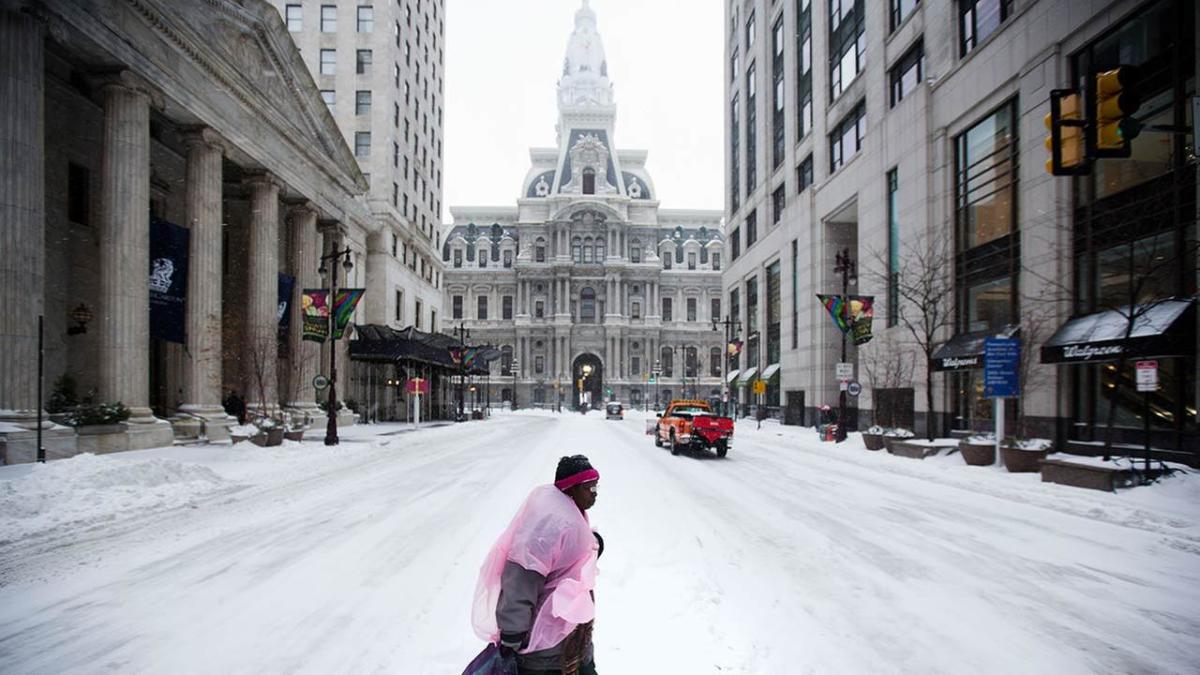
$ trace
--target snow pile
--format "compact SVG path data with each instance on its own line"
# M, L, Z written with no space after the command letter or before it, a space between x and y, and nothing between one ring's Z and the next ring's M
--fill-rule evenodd
M158 458L133 463L112 457L81 454L70 458L36 465L8 480L0 473L0 544L9 543L65 527L76 528L114 520L118 517L154 510L158 511L190 503L193 499L227 487L232 484L207 467Z

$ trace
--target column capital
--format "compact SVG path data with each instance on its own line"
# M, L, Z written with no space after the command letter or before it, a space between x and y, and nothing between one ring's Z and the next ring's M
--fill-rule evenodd
M200 147L218 150L226 156L231 145L218 133L210 127L198 125L179 128L180 138L184 146L189 150Z
M269 187L273 187L281 192L286 188L286 184L274 174L266 170L250 170L244 172L242 183L249 186L257 186L261 185Z
M90 78L101 91L117 90L139 94L146 97L150 106L159 111L163 110L165 106L164 96L161 90L147 79L128 69L122 68L93 73Z
M286 203L289 219L298 219L310 214L315 218L320 219L320 209L315 203L309 200L302 200L297 202L290 202Z
M332 219L322 219L318 221L318 231L323 234L330 235L344 235L348 234L348 228L346 224L340 221Z

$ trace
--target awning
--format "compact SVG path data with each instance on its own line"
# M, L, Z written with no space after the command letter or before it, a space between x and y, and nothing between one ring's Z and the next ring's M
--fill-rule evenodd
M999 330L989 330L961 333L955 336L935 349L931 357L934 371L950 371L980 369L984 368L984 344L987 338L996 337L1013 337L1017 332L1019 327L1008 325Z
M739 380L739 384L744 385L754 378L757 371L757 367L750 367L741 373Z
M736 379L740 371L738 370L733 370L728 373L726 377L726 383L732 383Z
M1149 304L1106 310L1069 319L1042 347L1041 363L1087 363L1113 361L1125 358L1188 356L1196 353L1195 320L1194 299L1170 299ZM1133 322L1132 331L1129 324L1132 318Z
M780 369L781 364L776 363L774 364L770 364L762 371L761 379L769 381L773 376L777 374Z
M438 333L427 333L411 327L401 330L379 325L359 325L356 331L356 339L350 341L350 359L356 361L381 362L410 361L443 368L454 373L460 372L461 366L453 361L450 350L459 348L459 342L450 336ZM484 375L488 373L487 363L500 357L500 351L488 346L468 346L467 350L474 352L474 357L467 371L469 375Z

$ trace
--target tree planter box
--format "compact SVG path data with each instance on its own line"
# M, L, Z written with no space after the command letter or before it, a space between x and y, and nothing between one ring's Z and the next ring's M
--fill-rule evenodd
M302 429L301 430L285 431L283 435L285 440L294 441L299 442L303 440L303 436L306 430Z
M913 439L894 439L893 443L890 445L889 450L893 455L915 459L923 459L930 456L937 455L942 449L954 447L955 446L947 444L941 445L932 445L920 444L910 441Z
M258 433L250 439L254 444L263 447L269 447L278 446L282 444L284 436L284 431L282 427L270 429Z
M863 433L862 437L867 450L876 451L883 450L885 446L883 434L873 434Z
M126 426L123 422L118 424L94 425L85 425L74 428L78 436L77 446L79 453L86 453L101 454L126 451L130 449L130 444Z
M966 463L973 466L992 466L995 462L995 444L976 444L968 443L964 440L959 442L959 449Z
M909 438L896 437L884 435L883 437L884 445L889 453L895 454L895 448L897 445L905 442L911 440L911 437Z
M1001 445L1001 453L1005 467L1012 473L1038 473L1041 469L1041 461L1045 459L1052 449L1040 450L1025 450L1010 446Z
M1105 467L1059 460L1045 459L1041 461L1042 481L1071 486L1113 492L1119 487L1127 487L1135 484L1134 471L1115 467Z

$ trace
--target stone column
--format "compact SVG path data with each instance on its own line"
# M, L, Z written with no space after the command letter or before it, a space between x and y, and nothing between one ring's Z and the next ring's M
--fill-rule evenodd
M315 420L321 416L321 411L316 404L312 381L319 371L321 352L319 343L303 340L303 310L301 304L302 291L306 288L320 288L322 283L318 271L322 254L321 239L318 230L318 212L314 205L307 202L294 208L290 215L289 269L296 280L290 305L289 360L289 390L285 399L286 406L309 415Z
M44 254L45 240L43 99L44 95L44 53L42 27L35 19L20 11L0 10L0 117L0 251L0 295L5 309L0 314L0 422L16 423L27 429L36 429L37 408L42 404L37 399L37 317L44 312Z
M223 245L222 230L222 166L223 150L220 139L209 129L197 129L185 134L183 139L187 149L186 200L186 217L190 232L189 268L186 324L187 356L184 365L182 412L216 420L227 420L222 404L222 276ZM208 438L214 438L213 430L209 430Z
M246 177L245 183L251 188L251 209L249 232L246 316L242 361L247 405L260 414L271 414L277 411L279 399L277 391L277 335L279 209L279 193L283 184L266 171Z

